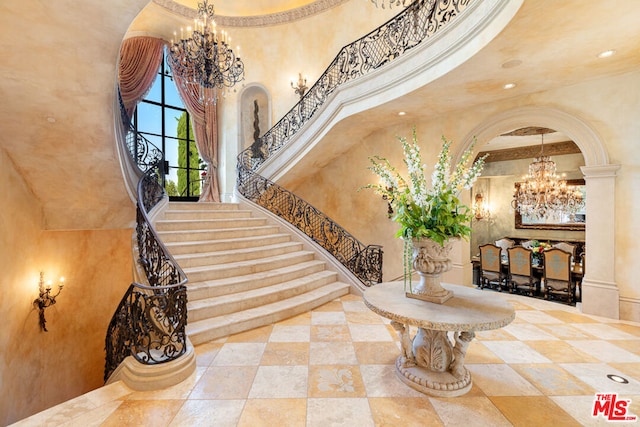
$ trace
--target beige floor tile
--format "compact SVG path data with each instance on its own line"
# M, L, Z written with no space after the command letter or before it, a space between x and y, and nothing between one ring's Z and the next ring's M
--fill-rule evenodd
M246 399L250 390L258 367L256 366L226 366L224 367L212 367L208 368L196 385L188 399Z
M369 404L367 398L309 398L307 401L307 426L314 427L330 426L333 427L374 427L374 423Z
M242 427L272 426L273 427L291 427L304 426L306 423L306 399L291 399L284 398L280 399L248 399L243 410L237 426Z
M424 395L405 384L397 377L395 364L390 365L360 365L360 370L368 397L424 397Z
M207 342L194 347L194 349L196 356L196 362L197 366L201 366L208 367L214 359L217 354L222 347L224 343L212 342Z
M325 312L321 311L312 312L311 325L339 325L347 323L345 313L342 311L338 312L334 311L327 311Z
M544 310L545 313L558 319L562 321L570 324L581 323L594 323L594 320L591 318L577 313L573 313L561 310L546 309L548 310Z
M552 400L545 396L495 396L490 398L493 403L515 427L536 427L541 426L568 427L573 426L580 427L579 423Z
M342 312L343 310L343 306L341 301L339 300L334 300L312 310L312 314L314 312Z
M269 342L266 346L259 365L307 365L309 362L309 343L305 342L296 342L292 343L284 342Z
M616 369L625 374L625 378L636 380L634 381L640 382L640 363L609 363L608 365Z
M180 400L162 400L140 401L129 400L122 403L101 425L105 427L138 426L163 426L168 424L169 420L172 420L178 412L184 401Z
M515 364L509 365L547 396L572 395L584 395L595 394L595 390L556 364L527 364L523 365Z
M532 306L528 305L525 303L520 299L513 298L509 297L506 297L507 301L514 307L514 309L519 311L522 310L535 310Z
M633 363L640 362L640 355L635 354L625 350L605 340L583 340L579 341L568 341L566 342L583 351L604 362L623 363Z
M382 324L383 322L382 318L378 315L370 311L367 312L353 311L351 312L345 312L346 319L348 323L357 324Z
M349 329L347 325L311 325L310 340L312 342L325 342L340 341L342 342L351 341L351 337Z
M380 364L393 365L400 354L400 350L395 342L355 342L353 344L359 364Z
M366 306L362 300L361 299L359 300L351 301L347 301L343 300L342 303L343 309L345 313L354 312L370 312L372 313L370 309Z
M509 422L487 397L472 397L462 396L454 398L431 398L430 400L440 419L447 426L498 427L508 427L512 425Z
M640 326L638 325L633 325L621 323L613 323L609 325L611 326L621 330L625 332L637 336L635 337L640 337Z
M594 362L600 362L597 358L591 356L587 353L563 341L528 341L526 344L540 354L546 357L550 360L557 363L581 363L585 362L589 363Z
M237 343L231 342L233 343L225 343L223 347L212 362L210 366L237 366L258 365L262 357L266 344L261 342L257 343L252 342L248 343L241 342Z
M393 336L389 330L388 325L381 324L379 325L370 325L348 324L352 340L355 342L372 341L393 341ZM394 330L394 335L397 335Z
M310 353L309 360L309 365L357 365L358 361L356 355L353 344L350 342L312 342L309 349Z
M469 345L465 358L465 364L478 364L497 363L501 363L502 359L497 356L482 343L474 339Z
M272 325L265 326L229 336L226 342L230 343L233 342L259 342L263 343L267 342L274 326Z
M275 325L283 325L287 326L300 325L310 325L311 317L311 312L306 312L301 314L275 323Z
M309 368L306 366L260 366L257 371L249 394L249 398L306 398L308 385L308 372Z
M508 365L504 364L467 364L466 367L470 370L473 383L479 387L487 396L529 396L542 394L537 388L524 378Z
M618 347L635 354L640 356L640 341L636 340L607 340L612 344Z
M557 324L559 320L555 317L550 315L543 311L535 310L523 310L517 312L517 318L525 321L529 323L537 325L546 324Z
M345 398L366 397L365 389L360 372L359 367L354 365L319 365L319 366L309 366L309 385L308 396L311 398Z
M310 326L296 325L275 325L269 339L270 342L309 342L310 338Z
M369 402L374 420L376 426L444 426L428 398L396 398L369 398Z
M348 294L341 297L340 298L341 301L362 301L362 296L354 294Z
M517 340L514 336L502 329L493 329L495 330L482 331L478 331L475 333L477 338L483 341L498 340L504 341L507 340Z
M176 416L169 426L172 427L214 426L219 427L233 427L238 424L243 409L245 405L245 400L190 400L185 402Z
M561 340L565 340L594 339L595 337L584 332L570 325L566 324L545 324L543 325L538 325L540 329L541 329Z
M502 359L505 363L549 363L550 360L536 351L525 342L519 341L485 341L483 344L496 355Z

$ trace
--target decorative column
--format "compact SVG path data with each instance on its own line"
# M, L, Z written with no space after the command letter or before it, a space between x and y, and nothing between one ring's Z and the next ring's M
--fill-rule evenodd
M582 284L582 313L596 315L615 319L619 319L619 290L615 281L615 178L620 165L605 165L601 166L586 166L580 167L586 181L586 257L585 274Z

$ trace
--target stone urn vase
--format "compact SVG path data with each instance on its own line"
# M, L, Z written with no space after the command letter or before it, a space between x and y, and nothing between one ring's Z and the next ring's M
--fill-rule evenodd
M427 238L412 239L413 248L412 259L412 266L418 273L420 277L420 282L416 285L412 285L411 290L405 293L407 297L414 298L435 303L441 304L453 297L453 292L445 289L441 285L440 279L442 273L450 270L452 266L452 262L449 256L454 243L460 239L454 238L446 240L442 246L437 242Z

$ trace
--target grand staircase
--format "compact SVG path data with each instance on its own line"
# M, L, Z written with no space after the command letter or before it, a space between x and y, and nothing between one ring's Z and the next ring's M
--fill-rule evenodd
M191 342L195 345L231 334L266 325L310 310L349 292L349 284L338 281L338 273L328 270L325 262L317 259L313 252L303 249L303 243L295 241L291 234L283 233L277 225L269 225L266 218L259 218L249 210L241 210L236 203L194 203L170 202L161 219L156 222L156 228L161 238L188 278L188 321L187 332Z

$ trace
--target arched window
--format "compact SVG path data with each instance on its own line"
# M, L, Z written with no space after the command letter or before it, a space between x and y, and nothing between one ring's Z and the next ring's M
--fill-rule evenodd
M189 200L197 201L201 191L205 164L199 155L195 141L195 136L191 124L191 118L177 92L170 69L166 64L166 50L155 80L150 90L143 100L138 104L133 117L133 124L137 132L142 135L164 152L165 174L162 178L162 183L171 200Z

